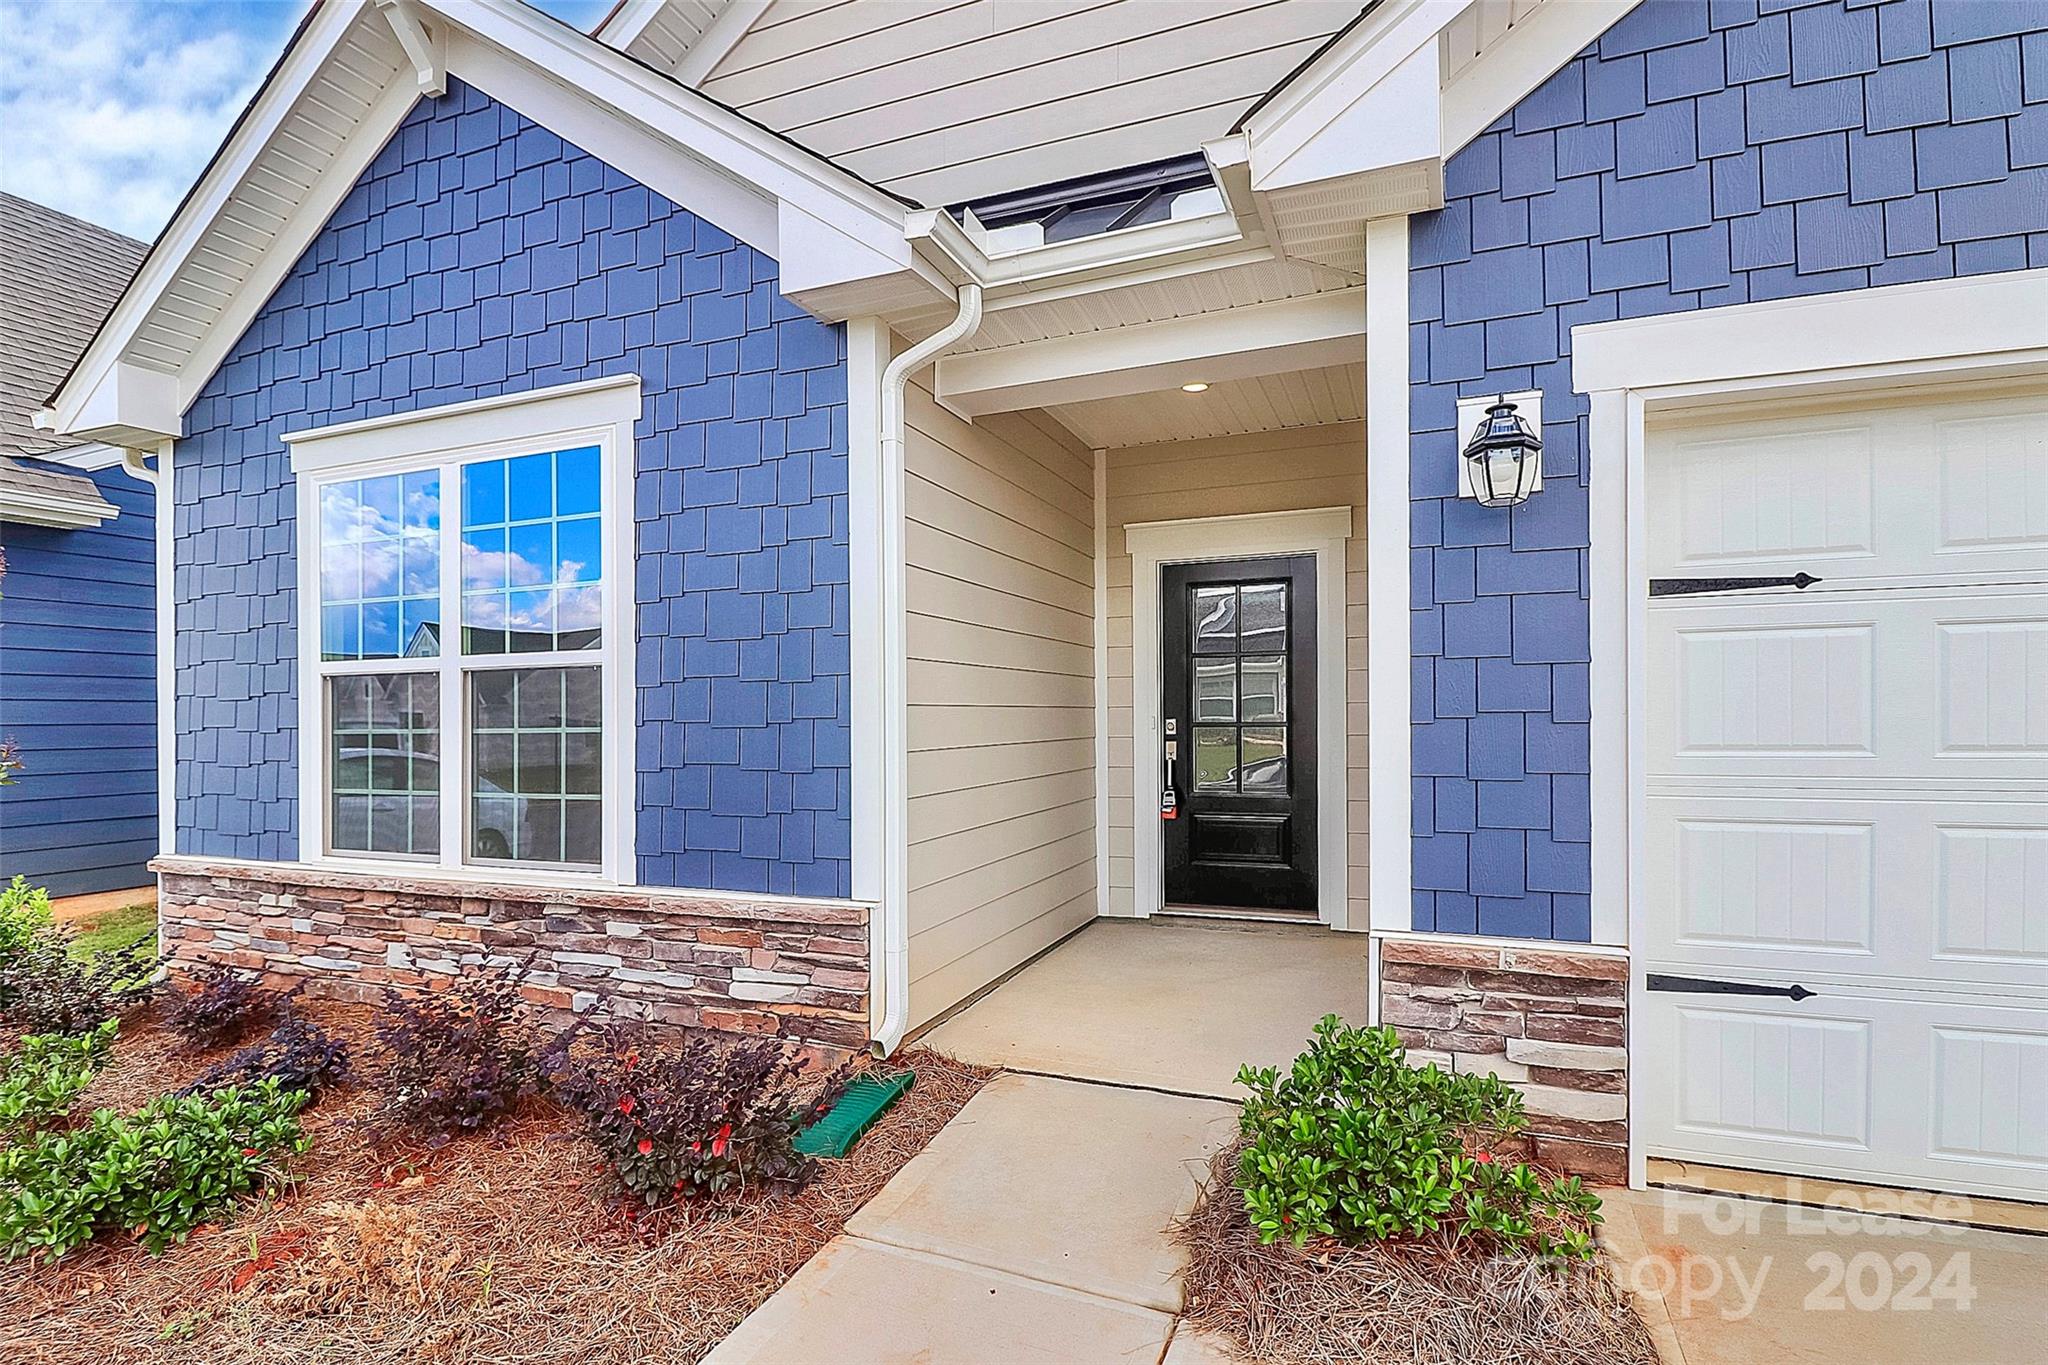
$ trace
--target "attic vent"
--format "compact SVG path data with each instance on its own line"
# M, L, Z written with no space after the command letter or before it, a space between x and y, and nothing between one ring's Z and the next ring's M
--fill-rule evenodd
M1204 156L1195 154L998 195L954 206L950 211L960 219L970 210L983 226L993 230L1037 223L1047 244L1218 210L1224 205Z

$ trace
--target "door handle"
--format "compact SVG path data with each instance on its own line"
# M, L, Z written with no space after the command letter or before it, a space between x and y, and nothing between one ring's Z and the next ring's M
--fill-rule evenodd
M1652 973L1646 977L1646 989L1655 992L1786 997L1798 1003L1817 994L1802 985L1779 986Z
M1652 579L1649 583L1648 595L1652 598L1685 595L1701 595L1740 590L1779 587L1791 587L1801 590L1822 581L1819 577L1803 572L1788 576Z

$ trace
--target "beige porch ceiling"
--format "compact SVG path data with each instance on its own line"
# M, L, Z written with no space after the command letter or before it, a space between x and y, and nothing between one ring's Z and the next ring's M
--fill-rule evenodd
M1364 365L1353 364L1292 371L1212 384L1204 393L1190 394L1176 389L1056 406L1046 410L1084 444L1099 449L1283 430L1362 420L1364 408Z

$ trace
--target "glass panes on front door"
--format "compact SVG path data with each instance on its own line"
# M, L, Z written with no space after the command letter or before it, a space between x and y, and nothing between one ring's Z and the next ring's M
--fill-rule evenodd
M1202 585L1192 589L1192 745L1196 790L1284 795L1289 783L1289 724L1288 687L1289 588L1286 583Z

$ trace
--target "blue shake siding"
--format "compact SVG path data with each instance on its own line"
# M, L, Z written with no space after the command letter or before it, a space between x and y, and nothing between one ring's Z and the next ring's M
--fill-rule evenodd
M1953 276L2048 266L2048 7L2033 0L1897 0L1883 4L1773 0L1648 0L1448 163L1445 209L1415 218L1411 240L1413 923L1418 929L1586 941L1591 934L1585 399L1571 391L1570 328L1584 323ZM1457 396L1534 387L1543 391L1546 490L1512 511L1485 510L1455 496Z
M282 432L628 372L642 377L644 403L635 443L637 733L636 846L643 883L814 895L850 893L847 452L843 335L782 300L774 261L456 80L445 97L416 106L193 404L177 453L178 808L180 852L266 859L297 857L295 498Z

